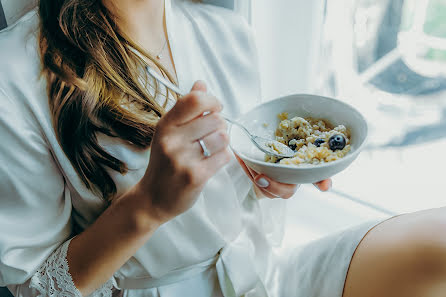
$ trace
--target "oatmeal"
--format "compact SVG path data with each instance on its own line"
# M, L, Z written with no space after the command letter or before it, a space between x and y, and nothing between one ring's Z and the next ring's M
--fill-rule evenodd
M281 159L270 155L265 155L265 161L275 163L292 165L307 164L320 164L334 161L344 157L351 149L350 140L350 133L346 127L342 125L334 127L326 121L319 119L296 117L288 120L288 113L281 113L278 116L281 121L275 133L275 137L277 141L288 146L295 151L294 157ZM279 153L280 151L277 147Z

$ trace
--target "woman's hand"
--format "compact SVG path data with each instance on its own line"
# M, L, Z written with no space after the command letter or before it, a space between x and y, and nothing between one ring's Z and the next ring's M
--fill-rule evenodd
M196 82L189 94L179 99L175 106L166 115L162 117L156 129L151 148L151 155L148 168L143 178L138 185L138 189L149 201L150 213L163 223L186 211L193 206L205 184L217 171L230 161L232 155L227 148L229 143L229 138L226 131L227 127L224 119L218 114L223 107L216 98L206 94L206 86L201 82ZM212 155L209 157L204 157L202 148L198 142L201 138ZM206 112L211 112L204 116L202 115Z
M253 182L255 187L255 191L258 197L279 198L287 199L292 197L296 192L300 185L286 184L275 181L271 179L265 175L258 173L246 165L239 157L240 156L235 155L238 161L248 176ZM327 179L314 184L318 189L324 192L330 190L332 185L332 179Z

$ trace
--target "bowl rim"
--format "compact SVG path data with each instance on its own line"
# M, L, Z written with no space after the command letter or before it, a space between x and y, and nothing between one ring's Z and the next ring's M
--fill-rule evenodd
M246 112L238 116L237 119L239 119L250 113L261 106L270 104L277 100L283 100L292 97L316 97L334 101L352 110L357 114L362 121L365 127L365 136L363 142L355 150L350 152L342 158L331 162L320 164L310 164L306 163L296 166L285 164L271 163L251 158L242 153L235 149L231 140L230 142L230 146L233 152L248 161L262 166L266 165L270 167L287 169L296 170L303 169L307 169L324 168L333 166L339 163L348 162L350 159L352 163L354 160L363 149L368 142L369 134L369 125L366 119L356 108L349 104L336 98L317 95L311 94L299 93L297 94L292 94L284 96L278 97L258 105ZM231 124L229 128L229 136L232 141L232 129L234 125Z

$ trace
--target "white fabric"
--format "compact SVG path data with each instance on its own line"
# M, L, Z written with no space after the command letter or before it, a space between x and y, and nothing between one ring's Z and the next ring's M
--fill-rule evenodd
M81 229L86 228L100 215L106 206L104 202L84 187L58 143L52 127L46 92L46 83L39 74L40 68L36 38L38 27L38 16L32 12L0 34L0 98L2 106L0 113L0 134L7 145L0 148L1 163L0 176L0 285L14 285L26 283L48 259L57 248L72 237L73 225ZM203 262L215 256L219 250L228 246L249 228L256 232L240 239L250 246L249 255L254 259L258 254L267 255L269 247L267 235L261 228L282 217L280 209L275 213L276 218L264 216L271 210L260 211L262 203L248 196L251 184L235 160L216 174L208 183L195 206L189 211L159 228L149 241L114 275L118 279L136 277L160 278L172 271ZM205 80L211 92L221 99L226 113L234 117L258 103L260 99L258 72L254 43L249 27L245 21L234 13L222 8L180 0L166 1L167 26L180 88L187 92L197 79ZM130 172L124 176L111 172L121 194L141 178L148 164L148 151L142 153L124 142L101 135L99 139L108 151L128 164ZM259 281L266 274L266 267L256 261L251 271ZM256 210L263 215L247 214L242 203L248 199L254 201ZM230 261L224 265L232 271L237 271L236 262ZM281 201L275 201L276 208L280 208Z
M244 293L253 291L257 288L259 288L256 296L261 297L269 297L263 285L254 269L254 262L249 253L249 248L237 242L233 242L225 247L221 252L221 254L216 264L217 271L220 287L224 297L235 297L244 295Z
M360 225L337 233L313 242L302 247L291 250L291 253L281 258L281 262L278 266L276 277L280 282L279 291L276 295L285 297L292 296L319 297L342 297L345 281L352 257L357 247L367 232L383 220L377 220L364 223Z
M76 296L80 294L70 285L65 256L67 247L76 230L88 228L104 210L107 204L85 188L59 145L52 127L45 82L40 75L40 62L37 49L38 16L33 11L13 26L0 33L0 132L3 144L0 149L0 286L8 286L15 296L25 297L44 296ZM277 296L281 277L270 245L280 242L282 232L285 200L255 199L250 182L234 158L231 163L217 173L207 184L194 207L185 213L160 227L151 238L114 276L104 287L95 292L93 296L110 296L112 283L116 286L129 286L134 288L123 288L125 297L167 297L171 296L200 297L233 297L237 296L256 297ZM188 92L197 79L204 80L212 93L222 100L226 114L235 117L260 102L260 88L256 52L250 28L244 20L229 10L182 0L166 0L166 16L168 32L180 88ZM99 135L100 143L113 155L127 164L131 171L124 176L110 171L120 194L141 179L148 165L149 151L142 152L122 141ZM342 282L346 271L336 270L335 280ZM361 239L363 234L362 229L354 234ZM326 253L326 257L336 257L337 253ZM351 255L351 248L349 254L341 259L345 262ZM314 267L319 264L314 260L308 267ZM57 271L58 276L52 277L52 271ZM288 262L288 266L302 263ZM310 296L303 291L301 296ZM73 292L62 292L71 288ZM356 241L349 245L355 247Z
M31 279L29 287L38 291L42 297L46 296L55 297L61 296L82 297L81 293L75 286L69 271L69 267L67 259L67 251L71 240L68 240L59 247L45 262L36 272ZM112 297L112 289L117 286L114 279L110 279L99 289L94 292L90 297Z
M71 276L69 272L69 267L67 259L67 252L70 240L66 242L53 253L32 277L30 287L36 289L43 296L55 296L62 295L77 297L81 297L81 294L74 284ZM103 296L111 297L112 294ZM104 289L107 293L110 290Z

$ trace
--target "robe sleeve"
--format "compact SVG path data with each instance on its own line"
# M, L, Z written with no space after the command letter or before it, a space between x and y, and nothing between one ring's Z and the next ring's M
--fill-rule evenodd
M14 296L26 297L43 296L66 296L81 297L80 293L75 286L71 277L66 257L67 251L72 235L72 227L71 218L72 206L70 192L46 142L45 138L32 112L26 106L22 106L11 98L0 87L0 161L0 286L7 286ZM111 296L113 285L112 279L91 296Z

